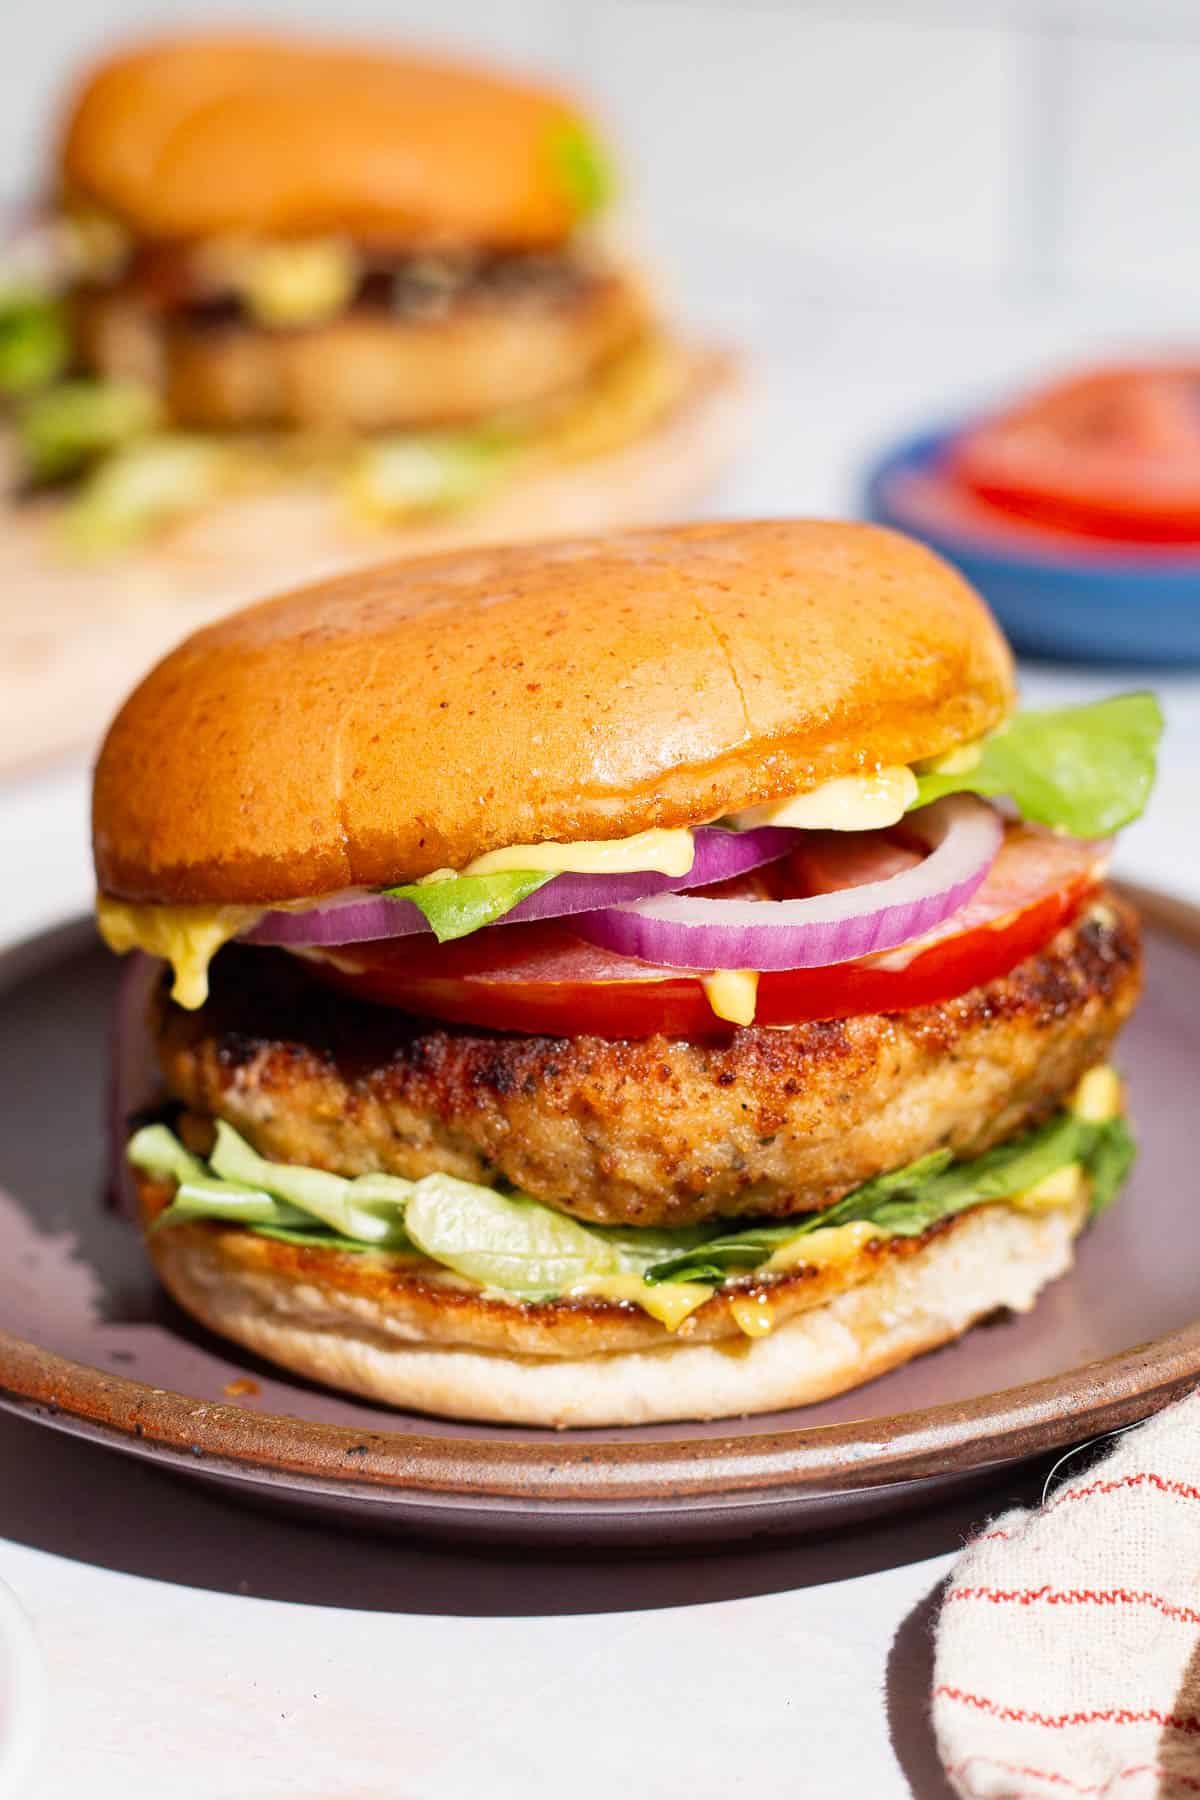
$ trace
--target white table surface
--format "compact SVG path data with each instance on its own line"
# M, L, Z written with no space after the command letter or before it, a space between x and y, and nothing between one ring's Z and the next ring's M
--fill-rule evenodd
M1009 1485L933 1514L809 1543L635 1564L453 1554L393 1541L343 1537L249 1513L100 1450L0 1414L0 1571L31 1615L50 1681L50 1724L22 1794L35 1800L351 1800L451 1800L538 1794L560 1786L573 1796L775 1796L945 1795L924 1716L933 1596L971 1525L1033 1489ZM739 320L761 346L762 417L757 458L722 498L725 512L842 511L852 504L854 470L879 436L972 385L1079 348L1081 323L1067 311L1005 317L979 320L800 313L787 332L757 316ZM85 770L67 767L0 793L0 944L72 915L89 903ZM1200 898L1195 796L1200 772L1200 680L1156 677L1171 724L1163 778L1150 816L1124 837L1117 867L1144 881ZM1040 668L1025 674L1031 700L1075 697L1129 685L1128 675Z

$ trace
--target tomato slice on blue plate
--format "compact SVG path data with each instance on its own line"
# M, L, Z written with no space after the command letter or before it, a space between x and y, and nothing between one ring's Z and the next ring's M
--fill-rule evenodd
M998 512L1028 523L1088 538L1132 543L1193 544L1200 542L1200 365L1161 363L1092 369L1046 387L961 434L948 456L947 476Z

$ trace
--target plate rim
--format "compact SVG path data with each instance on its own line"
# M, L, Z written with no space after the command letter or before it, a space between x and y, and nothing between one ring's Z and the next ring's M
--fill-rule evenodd
M820 1498L1011 1464L1131 1422L1182 1395L1200 1376L1200 1316L1173 1332L1033 1382L907 1413L870 1415L843 1424L750 1430L736 1436L627 1438L577 1437L568 1429L552 1440L527 1438L517 1426L508 1437L442 1437L433 1432L357 1428L256 1411L151 1385L67 1358L0 1328L0 1408L183 1471L313 1494L468 1510L540 1503L557 1513L606 1511L625 1503L730 1506ZM96 940L90 920L73 919L0 950L0 990ZM1175 896L1121 882L1148 922L1200 953L1200 907Z

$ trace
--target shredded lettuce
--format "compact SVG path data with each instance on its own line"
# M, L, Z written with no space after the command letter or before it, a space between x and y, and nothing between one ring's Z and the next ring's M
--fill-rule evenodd
M136 437L97 459L89 469L64 512L62 524L65 541L70 550L80 557L102 557L140 544L162 528L207 505L219 495L228 480L230 461L215 439L160 433Z
M70 357L70 337L64 306L56 298L29 289L9 287L0 296L0 396L20 397L30 394L52 382L66 366Z
M200 1218L234 1223L284 1242L343 1250L414 1251L482 1285L528 1299L553 1297L586 1280L613 1275L640 1275L648 1283L719 1283L760 1267L780 1248L823 1230L865 1220L887 1236L913 1236L972 1206L1022 1195L1068 1164L1080 1163L1090 1179L1092 1216L1108 1208L1128 1173L1136 1149L1128 1128L1119 1116L1096 1122L1067 1109L1034 1131L973 1159L957 1162L943 1149L864 1183L833 1206L807 1217L726 1232L710 1227L668 1229L594 1226L530 1198L435 1173L415 1182L376 1173L351 1180L321 1171L268 1162L222 1121L209 1163L191 1155L164 1125L145 1127L129 1143L129 1160L143 1170L178 1183L175 1198L155 1222L155 1231Z
M432 1259L483 1285L530 1298L557 1294L592 1276L620 1273L621 1265L615 1245L577 1220L519 1194L508 1194L442 1175L424 1178L406 1211L406 1228L414 1243Z
M21 412L17 436L29 479L38 483L57 481L74 474L106 454L147 436L160 422L160 406L153 390L142 383L128 380L79 380L62 381L31 400Z
M295 1246L361 1254L375 1250L379 1247L332 1231L314 1228L309 1225L291 1226L276 1224L258 1224L251 1227L257 1235ZM390 1255L400 1252L406 1248L397 1242L388 1246Z
M641 1274L666 1252L678 1252L704 1239L704 1229L678 1231L590 1226L519 1193L505 1193L442 1175L431 1175L418 1182L404 1221L411 1240L432 1259L486 1286L532 1298L553 1296L589 1278L620 1274Z
M664 1281L722 1281L731 1273L753 1270L769 1259L782 1246L819 1229L838 1226L871 1216L870 1207L908 1190L925 1178L942 1172L952 1164L952 1152L941 1149L901 1169L875 1177L830 1208L812 1214L799 1225L794 1217L780 1223L766 1223L710 1239L691 1252L649 1266L644 1276L652 1284Z
M282 1231L309 1230L322 1225L360 1249L411 1249L403 1227L404 1208L415 1184L390 1175L370 1174L351 1180L319 1170L276 1163L260 1157L227 1122L217 1121L215 1145L207 1164L190 1154L164 1125L150 1126L136 1133L126 1150L129 1161L144 1172L178 1182L174 1199L155 1222L155 1229L205 1217Z
M889 1236L918 1236L938 1222L974 1206L1024 1193L1063 1167L1078 1161L1092 1182L1091 1215L1095 1216L1111 1204L1132 1163L1136 1149L1129 1128L1119 1116L1098 1124L1065 1110L1045 1125L973 1159L954 1164L949 1151L938 1151L904 1168L876 1177L798 1225L795 1220L715 1238L692 1252L655 1264L646 1271L647 1282L690 1281L720 1283L732 1272L757 1268L781 1247L818 1231L864 1220Z
M132 1166L160 1179L172 1179L178 1184L206 1179L208 1173L202 1160L190 1153L170 1129L161 1123L142 1127L130 1140L126 1148L126 1157Z
M353 460L345 480L345 495L352 509L380 523L454 511L478 503L505 475L512 446L503 433L485 428L472 431L412 432L377 439L362 449Z
M1137 1155L1136 1141L1127 1123L1122 1118L1116 1118L1097 1128L1097 1135L1085 1163L1090 1182L1090 1199L1089 1216L1094 1221L1109 1209L1117 1198L1131 1171Z
M172 1205L155 1221L155 1229L195 1219L221 1219L227 1222L262 1227L305 1227L310 1223L308 1215L259 1189L239 1189L233 1183L207 1178L182 1182L178 1187Z
M1011 799L1023 818L1083 838L1105 837L1138 817L1143 810L1154 782L1157 749L1164 723L1158 699L1150 692L1136 692L1066 709L1020 712L981 743L979 762L963 771L920 775L917 808L951 793L963 791Z
M457 876L443 881L410 884L382 890L387 896L411 901L422 912L439 943L462 937L496 921L555 876L548 871L503 871L489 874Z

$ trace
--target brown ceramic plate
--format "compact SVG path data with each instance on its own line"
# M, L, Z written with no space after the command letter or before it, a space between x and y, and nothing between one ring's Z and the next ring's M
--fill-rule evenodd
M550 1543L679 1543L809 1529L885 1513L1147 1414L1200 1379L1200 1300L1194 1096L1200 1083L1200 910L1140 894L1150 929L1148 993L1121 1049L1143 1148L1136 1174L1120 1205L1082 1243L1075 1271L1047 1292L1031 1316L1004 1319L836 1401L784 1414L718 1423L564 1432L458 1424L385 1411L280 1374L200 1331L159 1294L131 1230L105 1210L101 1195L108 1012L117 968L82 924L43 936L0 957L0 1231L0 1404L262 1503L292 1506L348 1523Z

